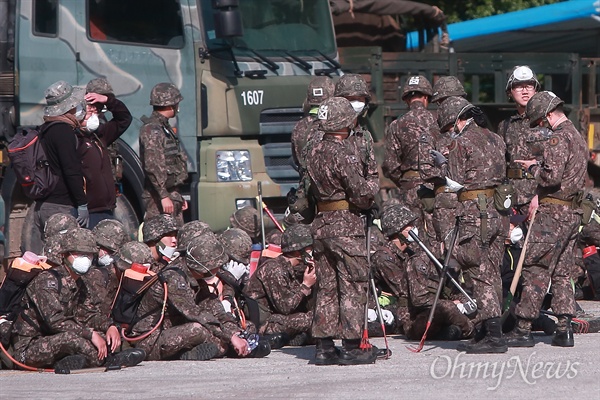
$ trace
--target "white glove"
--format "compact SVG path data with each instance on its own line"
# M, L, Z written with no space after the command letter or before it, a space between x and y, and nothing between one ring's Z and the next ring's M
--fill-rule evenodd
M368 322L373 322L377 320L377 315L375 310L373 309L368 309L368 314L367 318Z
M394 321L394 316L392 312L388 310L381 310L382 316L383 319L386 325L391 325Z
M224 265L222 268L226 271L232 274L236 280L239 280L246 272L246 266L233 260L230 260L228 264Z
M456 305L459 310L462 314L466 314L467 313L466 309L463 304L464 303L456 303Z
M223 307L227 313L231 313L231 303L227 300L223 300L222 303Z
M464 188L464 186L453 180L447 177L446 178L445 177L446 181L447 190L454 193Z

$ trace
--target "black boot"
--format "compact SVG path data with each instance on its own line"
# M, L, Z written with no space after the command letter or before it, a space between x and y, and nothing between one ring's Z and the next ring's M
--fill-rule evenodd
M547 336L552 335L555 331L557 326L555 322L551 318L544 314L540 314L538 318L533 321L532 326L532 331L543 331Z
M506 344L510 347L534 347L535 343L533 337L531 333L532 321L518 318L515 328L505 336Z
M127 349L115 354L109 354L105 361L104 365L108 368L115 367L131 367L136 365L142 362L146 358L146 354L143 349L131 348L132 349Z
M261 337L263 339L269 342L270 346L272 350L281 348L288 344L289 340L289 336L285 333L275 333L273 334L265 335Z
M271 351L271 347L270 346L269 341L261 339L258 343L257 347L247 356L250 358L261 358L265 357L269 355Z
M315 365L337 365L339 360L338 359L338 352L335 347L334 342L332 338L323 338L321 339L317 339L315 361Z
M339 357L339 365L353 365L370 364L375 363L377 358L378 348L374 347L367 349L360 349L360 339L348 340L350 339L343 339L343 348L340 352Z
M482 323L480 328L478 330L476 327L475 333L472 339L468 342L464 343L460 343L458 344L456 349L461 352L465 352L468 346L473 345L477 343L485 338L487 334L487 330L486 325Z
M467 354L479 354L502 353L506 353L508 349L506 342L502 336L502 326L500 317L487 319L484 323L488 332L485 338L474 344L467 345L465 350Z
M288 341L288 345L291 346L305 346L309 338L308 337L308 333L304 332L295 335Z
M76 370L86 368L87 364L86 358L82 355L77 354L75 355L70 355L65 357L58 361L54 365L54 370L56 374L69 374L71 370Z
M180 355L179 360L201 361L209 360L216 357L219 352L219 347L212 343L202 343L185 352Z
M558 317L557 328L554 334L551 344L552 346L565 347L574 347L574 342L573 329L571 325L571 315L559 315Z
M449 341L454 341L462 339L462 330L458 326L454 325L446 325L432 338L436 340Z

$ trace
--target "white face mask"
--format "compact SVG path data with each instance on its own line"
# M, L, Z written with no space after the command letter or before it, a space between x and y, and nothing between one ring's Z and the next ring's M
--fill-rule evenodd
M98 264L101 266L107 266L113 263L114 261L114 260L109 254L105 254L98 258Z
M86 129L91 132L95 131L99 128L100 122L97 114L93 113L88 119L86 123Z
M418 228L416 227L414 227L410 230L417 236L418 236ZM407 238L407 241L410 242L414 242L414 241L413 237L409 234Z
M511 232L510 235L510 239L511 243L515 244L520 241L523 237L524 235L521 227L516 226Z
M71 266L75 273L79 274L77 275L82 275L86 274L89 270L92 264L92 260L90 257L86 256L78 256L74 258L74 259Z
M86 109L85 105L80 103L76 107L75 118L79 121L83 121L83 120L85 117L86 113Z
M158 248L158 252L163 255L169 259L172 259L176 251L176 249L177 248L164 245L161 241L157 246Z
M351 104L356 113L359 114L364 110L365 106L365 102L357 101L351 101Z

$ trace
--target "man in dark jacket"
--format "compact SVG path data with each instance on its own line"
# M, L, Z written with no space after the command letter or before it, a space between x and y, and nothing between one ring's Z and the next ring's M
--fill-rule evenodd
M131 114L125 104L116 98L110 85L105 78L97 78L90 81L87 85L85 99L87 103L87 110L85 118L81 123L82 127L79 137L78 152L81 158L90 215L89 228L93 229L100 220L113 218L113 211L116 206L115 178L113 172L111 154L109 148L128 128L132 120ZM105 109L111 112L113 118L108 122L104 116Z

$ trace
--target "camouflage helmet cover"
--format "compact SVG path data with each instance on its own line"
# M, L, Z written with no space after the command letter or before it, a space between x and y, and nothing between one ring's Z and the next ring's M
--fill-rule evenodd
M91 253L89 254L97 253L98 249L96 244L96 240L92 231L82 228L76 228L68 231L60 236L60 253L74 252L79 253Z
M454 96L446 98L439 106L438 113L438 125L443 132L449 125L453 125L465 112L475 107L469 101L461 97Z
M192 239L197 236L202 235L208 232L212 232L209 225L205 222L198 220L186 222L178 231L177 236L177 244L180 249L185 249Z
M169 214L161 214L145 221L142 230L143 240L145 243L158 242L162 238L168 234L173 232L177 233L178 227L176 220Z
M417 215L405 206L394 204L385 209L381 220L383 233L389 238L399 233L407 226L417 219Z
M432 89L433 91L431 102L439 103L440 102L451 96L466 97L467 94L462 84L457 77L453 76L443 76L438 79L434 84Z
M530 126L533 127L537 125L540 120L559 106L565 102L551 91L543 91L535 94L528 100L526 107L526 115L530 122Z
M131 241L122 245L118 253L119 257L116 264L120 270L125 270L131 268L132 264L151 264L153 259L150 248L144 243L136 241Z
M318 113L318 118L320 121L320 126L323 131L328 132L335 132L348 127L352 125L357 116L357 115L350 101L342 97L332 97L323 102L319 108Z
M86 87L86 93L96 93L104 95L113 94L114 92L112 87L106 78L100 77L102 78L95 78L89 81Z
M412 93L421 93L427 96L432 96L433 92L432 86L428 79L424 76L420 75L414 76L409 76L406 81L402 91L402 100L405 100L406 97Z
M252 240L246 232L238 228L230 228L222 233L219 238L220 241L229 257L235 261L240 263L247 264L250 262L250 256L252 244Z
M255 208L251 206L247 206L242 208L235 211L230 217L230 223L232 228L238 228L243 230L252 238L256 238L261 234L260 215L259 211Z
M179 103L184 99L177 87L171 83L159 83L152 88L150 96L150 105L155 106L171 106L175 105Z
M535 85L535 92L539 90L541 86L539 82L532 69L528 66L515 66L512 71L508 79L505 90L509 93L513 86L514 85L520 83L525 83L529 82Z
M312 246L314 242L310 229L308 225L301 224L297 224L292 226L284 231L281 242L281 249L283 253L288 253L301 250L307 247Z
M45 92L45 97L47 105L44 109L44 116L58 116L66 113L79 105L85 107L84 92L84 88L75 87L64 81L58 81L47 88Z
M316 106L320 105L323 101L330 97L332 97L335 89L335 85L332 79L326 76L315 76L311 81L308 86L307 91L306 101L308 105L312 106Z
M212 235L203 235L194 237L187 247L185 256L187 267L191 270L201 274L208 274L226 264L229 258L223 246L214 234Z
M356 74L344 74L338 81L335 86L335 90L333 96L342 97L365 97L367 102L371 100L371 97L367 83L364 78L360 75Z
M58 234L65 231L79 227L79 225L75 217L69 214L62 213L54 214L47 219L44 229L44 234L47 239Z
M99 223L92 229L92 231L96 238L96 242L98 246L108 249L114 252L118 251L121 246L129 240L129 238L122 223L116 220L110 219L99 221Z

